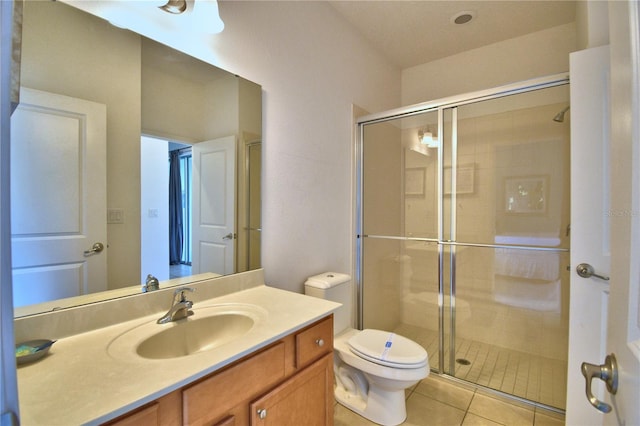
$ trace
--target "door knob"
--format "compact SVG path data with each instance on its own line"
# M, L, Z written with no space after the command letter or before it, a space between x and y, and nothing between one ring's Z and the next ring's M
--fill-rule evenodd
M102 243L98 242L95 242L90 250L85 250L84 252L84 256L90 256L94 254L102 252L104 248L104 246Z
M580 263L576 268L576 270L579 276L585 278L596 277L601 279L607 281L611 278L598 274L596 274L593 267L589 264L585 263Z
M584 362L582 363L581 368L582 373L586 380L586 396L590 403L598 410L604 413L609 413L612 408L610 405L597 399L593 394L591 388L592 379L597 378L605 381L607 389L610 393L615 395L617 391L618 381L618 371L617 362L614 353L606 356L604 365L596 365Z
M234 233L230 233L226 235L221 239L226 240L230 240L235 239L235 235Z

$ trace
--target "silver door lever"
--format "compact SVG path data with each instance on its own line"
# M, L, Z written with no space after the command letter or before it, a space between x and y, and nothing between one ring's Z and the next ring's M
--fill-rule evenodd
M597 399L592 393L591 386L592 379L597 378L605 381L607 390L612 394L616 395L618 383L618 369L615 356L613 353L606 356L604 365L596 365L584 362L582 363L581 368L582 373L586 380L586 396L590 403L599 411L605 413L609 413L612 408L610 405Z
M580 263L576 268L576 270L579 276L585 278L595 277L603 280L608 281L610 278L606 276L600 275L595 273L594 268L590 265L586 263Z
M90 256L94 254L102 252L104 248L103 244L99 242L95 242L90 250L85 250L83 254L84 254L85 258L86 256Z

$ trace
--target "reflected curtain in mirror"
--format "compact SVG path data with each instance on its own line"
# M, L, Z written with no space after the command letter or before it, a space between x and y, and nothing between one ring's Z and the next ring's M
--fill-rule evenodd
M182 189L180 167L180 153L177 149L170 152L169 190L169 229L170 265L180 264L182 259L183 238L182 207Z

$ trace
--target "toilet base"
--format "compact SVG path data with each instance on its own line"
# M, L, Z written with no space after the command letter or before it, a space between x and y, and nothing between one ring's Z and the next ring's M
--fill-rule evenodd
M405 393L404 389L393 391L388 391L375 387L371 387L365 400L362 396L348 392L341 385L336 386L334 394L337 402L349 409L375 423L386 426L395 426L404 422L407 416L406 412Z

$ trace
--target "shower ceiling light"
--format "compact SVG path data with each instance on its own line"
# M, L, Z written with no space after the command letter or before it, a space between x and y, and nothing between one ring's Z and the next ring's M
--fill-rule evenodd
M473 20L477 14L473 11L461 11L454 15L450 20L450 22L457 25L461 25L466 24Z

